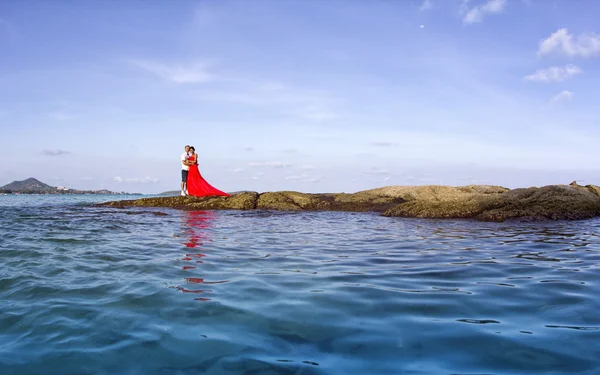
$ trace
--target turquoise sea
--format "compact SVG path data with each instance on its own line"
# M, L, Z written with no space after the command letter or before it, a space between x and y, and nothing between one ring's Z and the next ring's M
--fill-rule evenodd
M540 223L482 223L465 220L430 220L387 218L361 213L293 213L254 211L188 212L163 209L123 209L94 207L91 203L132 197L122 196L8 196L0 196L0 375L55 374L63 375L119 374L155 375L228 374L466 374L600 374L600 220Z

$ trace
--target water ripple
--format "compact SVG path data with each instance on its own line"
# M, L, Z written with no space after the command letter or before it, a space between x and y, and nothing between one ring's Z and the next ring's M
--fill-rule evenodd
M600 300L596 289L600 282L600 221L502 224L455 221L382 218L373 214L351 213L222 212L100 208L83 205L101 198L75 198L0 197L0 308L0 371L3 375L48 373L49 368L60 374L547 374L597 374L600 367Z

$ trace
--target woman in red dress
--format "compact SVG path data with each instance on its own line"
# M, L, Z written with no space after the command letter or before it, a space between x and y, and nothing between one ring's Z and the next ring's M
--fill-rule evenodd
M194 147L190 147L191 156L189 157L188 161L194 163L189 166L189 170L187 180L187 186L188 194L192 196L204 197L207 196L228 196L230 195L215 188L208 183L201 175L199 171L197 157Z

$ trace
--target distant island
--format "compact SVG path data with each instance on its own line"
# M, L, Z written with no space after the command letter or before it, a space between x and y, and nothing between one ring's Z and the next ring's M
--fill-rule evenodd
M168 196L173 196L180 195L181 190L175 190L171 191L168 191L157 194L155 195Z
M107 195L142 195L139 193L113 192L106 189L94 190L84 190L72 189L60 186L57 187L51 186L34 178L29 178L22 181L14 181L6 185L0 187L0 194L84 194Z

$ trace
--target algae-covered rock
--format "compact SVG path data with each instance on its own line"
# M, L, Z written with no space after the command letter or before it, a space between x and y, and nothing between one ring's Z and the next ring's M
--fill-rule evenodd
M407 202L397 206L385 212L383 216L413 217L426 218L473 218L485 210L490 202L498 198L502 193L490 195L475 193L467 194L455 192L440 195L436 194L430 197L418 199L418 198L410 197Z
M261 194L258 199L257 208L267 210L297 210L320 211L337 211L360 212L383 212L403 202L403 198L376 195L360 194L361 193L349 194L342 193L332 194L311 194L287 191L285 192L269 192Z
M552 185L539 188L531 188L515 189L501 195L498 200L489 203L485 211L477 215L476 219L488 221L502 221L510 219L533 220L574 220L591 218L600 215L600 197L586 188L560 185Z
M383 212L405 201L402 198L359 193L353 194L311 194L289 191L282 192L269 192L260 194L253 192L245 192L226 197L162 197L146 198L135 200L127 200L104 203L100 206L122 207L165 207L181 209L208 210L247 210L254 209L292 211L302 210L313 211L339 211L362 212Z
M364 194L396 197L400 197L408 201L417 200L440 201L458 200L478 194L485 195L497 195L511 190L500 186L484 185L472 185L457 187L434 185L425 185L423 186L390 186L364 191L356 194Z
M593 185L586 185L585 188L592 193L600 197L600 187Z
M384 216L433 218L473 218L486 221L502 221L511 219L532 220L566 220L590 218L600 215L600 197L587 188L577 186L552 185L539 188L536 187L510 190L483 189L464 189L460 192L443 189L443 193L424 195L420 196L385 212Z
M306 204L306 201L310 199L306 197L296 197L296 200L294 200L294 194L287 192L268 192L260 195L257 202L257 209L270 210L282 210L287 211L298 210L302 210L300 203Z
M100 206L121 207L163 207L192 210L260 210L378 212L390 217L443 218L469 218L488 221L501 221L514 219L529 220L564 220L582 219L600 216L600 187L592 185L581 186L574 182L569 185L554 185L510 190L501 186L475 185L456 187L431 185L427 186L391 186L357 192L352 194L337 193L310 194L291 191L269 192L260 194L253 192L243 192L227 197L162 197L104 203Z
M258 193L254 192L242 192L244 193L235 194L228 197L197 197L189 196L161 197L145 198L134 200L125 200L105 203L101 204L102 206L119 207L163 207L180 209L199 210L250 210L255 208L258 197Z
M393 186L370 190L365 192L371 194L381 194L403 198L405 202L385 212L385 216L431 218L472 218L485 210L489 202L510 190L501 186L475 185L456 187L432 185L424 186Z

